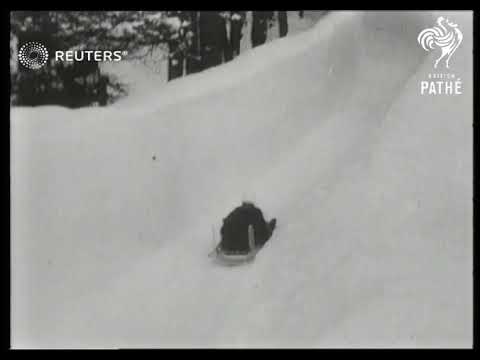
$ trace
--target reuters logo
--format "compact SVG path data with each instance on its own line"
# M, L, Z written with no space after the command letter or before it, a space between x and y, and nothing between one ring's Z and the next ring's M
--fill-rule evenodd
M27 42L26 44L22 45L19 51L19 60L22 65L30 69L38 69L45 65L48 59L48 52L45 46L40 43L36 42Z

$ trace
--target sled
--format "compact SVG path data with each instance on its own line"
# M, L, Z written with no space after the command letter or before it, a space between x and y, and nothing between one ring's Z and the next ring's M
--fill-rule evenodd
M240 265L252 262L255 258L256 254L260 249L261 247L255 247L254 231L253 226L249 224L248 231L249 251L246 253L227 253L222 250L219 245L209 254L209 257L213 257L214 261L219 264L226 266L233 266Z

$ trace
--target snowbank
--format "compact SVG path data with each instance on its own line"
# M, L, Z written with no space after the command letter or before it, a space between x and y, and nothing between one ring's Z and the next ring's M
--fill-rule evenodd
M417 89L418 80L431 70L431 60L415 41L420 30L434 23L433 13L339 12L326 15L313 30L259 47L230 63L168 84L156 93L104 109L69 110L53 107L12 110L12 183L13 345L19 347L304 346L472 346L471 134L472 108L471 13L452 14L464 31L464 43L455 56L455 65L466 83L462 97L421 97ZM206 256L213 246L212 225L218 233L221 219L244 198L256 201L269 217L278 217L278 230L251 266L224 268L212 265Z
M168 47L161 47L154 50L149 49L148 55L143 60L134 60L106 63L102 65L102 72L118 78L128 91L128 97L122 99L119 103L123 106L139 108L139 104L143 104L146 97L149 99L146 103L147 108L151 108L152 99L159 99L158 93L161 88L166 85L168 77ZM307 30L314 26L319 19L324 15L325 11L306 11L304 18L299 18L297 11L288 11L288 26L289 24L288 37ZM241 50L240 54L242 57L251 50L251 12L247 12L245 28L244 28L240 46ZM267 31L267 42L277 39L279 35L278 22L274 22L274 26ZM230 73L227 78L232 76Z

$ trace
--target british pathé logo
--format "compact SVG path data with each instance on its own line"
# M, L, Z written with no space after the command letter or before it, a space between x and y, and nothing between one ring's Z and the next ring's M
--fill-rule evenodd
M446 69L429 73L425 80L420 81L420 91L421 95L458 95L462 94L462 80L455 73L447 71L450 67L450 60L462 42L463 35L457 24L442 16L436 19L436 26L422 30L417 37L417 41L426 52L435 51L439 53L433 64L433 69ZM439 66L444 63L443 67Z
M425 29L418 35L417 41L422 46L425 51L429 51L437 49L440 49L441 53L434 63L434 68L436 68L441 60L445 58L445 64L446 68L449 68L449 61L463 40L463 35L458 26L458 25L441 16L436 20L437 26Z
M458 95L462 94L462 83L461 79L456 77L454 73L428 73L428 79L420 82L420 91L422 95Z

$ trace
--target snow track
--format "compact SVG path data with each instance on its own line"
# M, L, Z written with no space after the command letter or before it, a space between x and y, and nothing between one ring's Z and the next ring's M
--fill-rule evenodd
M472 332L472 205L471 132L472 110L471 12L452 14L466 36L452 64L466 81L462 97L421 97L417 82L431 70L432 61L416 42L417 33L434 22L435 14L424 12L334 12L323 17L312 30L261 46L222 66L172 82L157 92L104 109L69 110L53 107L12 109L12 185L13 343L15 347L115 347L370 346L471 346ZM278 228L252 264L233 268L215 267L207 256L212 247L212 224L218 231L223 217L243 200L254 200L268 217L278 218Z

